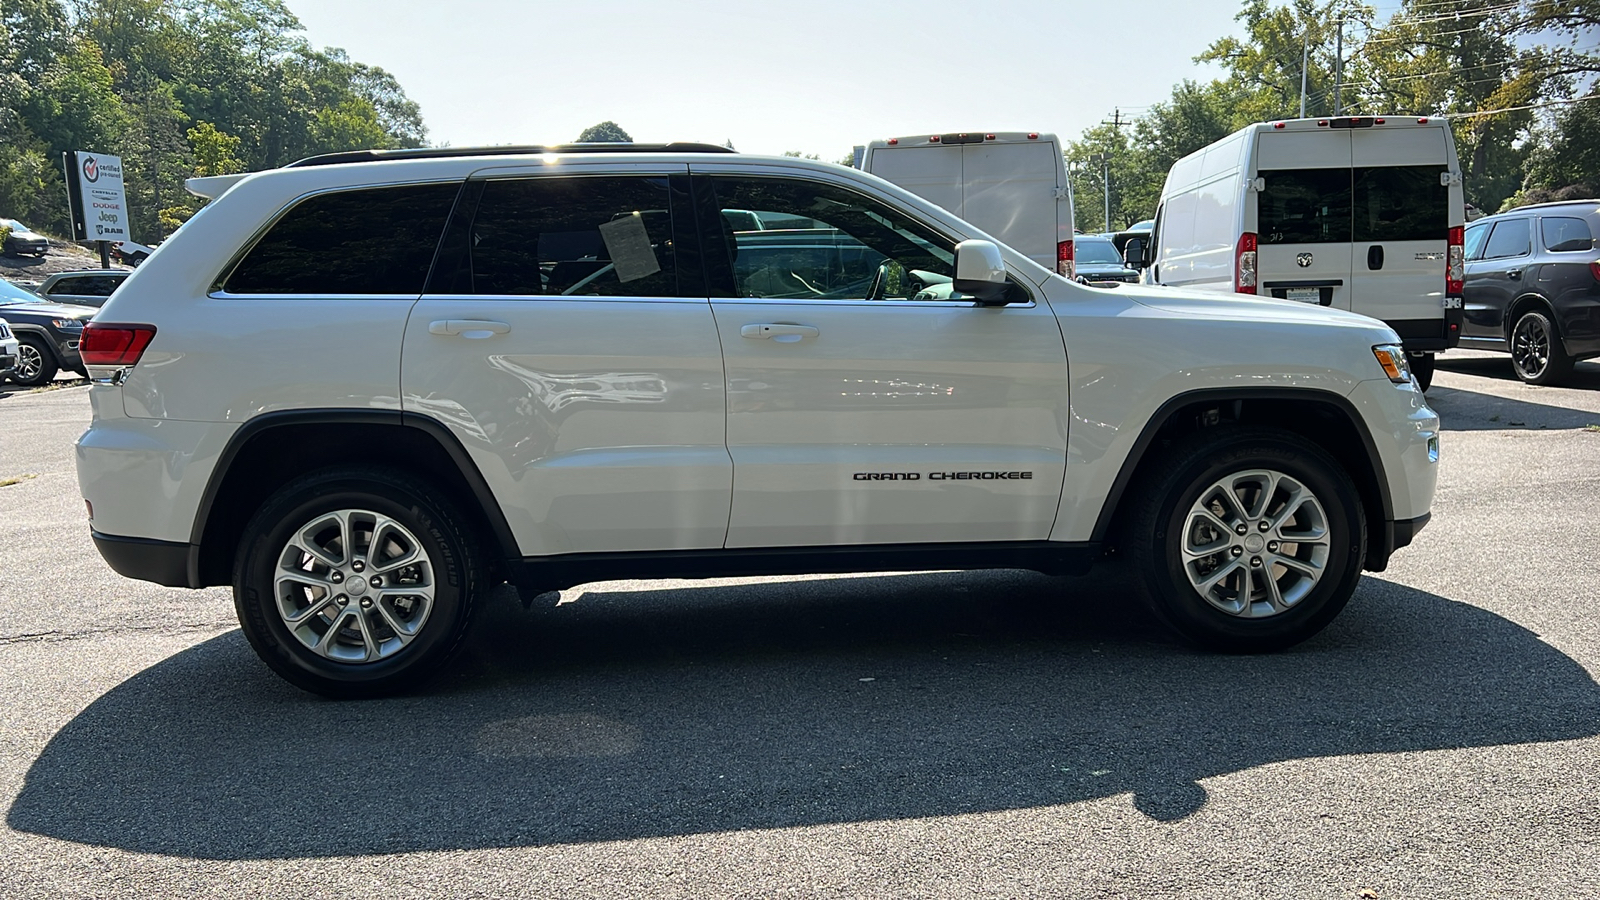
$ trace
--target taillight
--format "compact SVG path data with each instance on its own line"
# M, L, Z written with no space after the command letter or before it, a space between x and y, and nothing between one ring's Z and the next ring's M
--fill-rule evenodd
M79 345L79 349L83 364L87 366L135 366L157 332L153 325L133 324L115 324L90 321L84 328Z
M1449 228L1448 235L1447 268L1446 277L1446 295L1453 297L1462 296L1464 281L1464 226Z
M1593 276L1597 281L1600 281L1600 260L1598 260L1590 263L1590 269Z
M1245 232L1241 233L1236 250L1235 290L1237 293L1257 294L1257 234Z
M1075 277L1075 247L1074 240L1058 241L1057 250L1057 273L1070 280Z

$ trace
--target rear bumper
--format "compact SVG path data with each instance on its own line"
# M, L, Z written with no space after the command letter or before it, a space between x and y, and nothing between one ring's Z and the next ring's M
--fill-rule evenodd
M190 544L141 538L107 535L92 531L92 536L98 551L113 570L126 577L173 587L191 587L190 573L191 559L196 549Z
M1413 352L1434 352L1456 348L1460 340L1462 317L1462 310L1444 310L1444 316L1436 319L1385 321L1400 337L1405 350Z

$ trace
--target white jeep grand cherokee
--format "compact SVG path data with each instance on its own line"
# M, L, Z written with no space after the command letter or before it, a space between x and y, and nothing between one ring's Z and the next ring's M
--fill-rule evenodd
M1436 478L1438 420L1412 382L1396 334L1374 319L1291 302L1137 287L1095 289L1068 282L903 189L842 166L733 154L694 144L339 153L256 174L202 180L194 189L217 198L130 277L83 333L94 422L77 443L78 473L99 551L126 576L190 588L232 584L242 629L265 663L297 686L333 696L365 696L410 688L446 664L488 588L507 579L527 595L601 579L985 567L1079 574L1112 545L1131 558L1159 614L1190 641L1231 652L1279 649L1317 633L1348 601L1363 569L1378 570L1427 521Z

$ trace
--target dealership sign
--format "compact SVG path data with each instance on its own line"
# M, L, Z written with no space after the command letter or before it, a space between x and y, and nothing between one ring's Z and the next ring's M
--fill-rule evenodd
M128 214L123 182L122 162L119 157L72 150L64 155L75 240L120 242L130 239Z

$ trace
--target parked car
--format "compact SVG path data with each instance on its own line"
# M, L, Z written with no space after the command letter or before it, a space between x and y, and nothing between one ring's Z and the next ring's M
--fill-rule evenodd
M1070 279L1073 275L1073 198L1059 142L1054 134L1033 132L973 132L932 135L926 134L871 141L865 148L861 169L887 180L959 216L1006 245Z
M1078 279L1088 282L1113 282L1136 283L1140 276L1139 270L1127 266L1110 238L1095 236L1079 236L1074 239L1075 247L1075 264Z
M33 255L43 257L49 250L49 241L44 236L34 232L22 223L14 219L0 219L0 225L11 229L0 249L6 256Z
M119 262L132 267L137 267L154 252L154 247L131 241L122 241L114 244L110 250L111 256Z
M96 307L100 307L132 272L128 270L116 269L93 269L55 273L48 276L38 289L37 293L54 302Z
M1424 390L1430 385L1435 353L1456 346L1460 337L1464 210L1460 168L1450 127L1446 119L1391 116L1303 119L1252 124L1174 163L1166 179L1149 242L1135 263L1146 268L1152 283L1275 297L1354 311L1383 321L1394 329L1412 356L1412 368Z
M19 343L14 334L9 327L9 323L4 319L0 317L0 381L10 374L16 363Z
M84 323L96 313L95 309L79 305L56 304L0 279L0 316L6 320L19 343L15 366L7 377L14 382L29 386L38 386L50 382L61 368L85 374L79 349Z
M1437 473L1439 421L1416 388L1394 330L1370 318L1321 307L1132 285L1106 292L1069 281L935 204L857 169L797 159L744 156L711 145L635 145L346 152L246 176L191 181L213 201L109 300L83 334L93 421L74 446L95 545L118 573L190 589L231 583L244 634L267 666L301 688L337 696L366 696L411 688L451 658L490 586L509 579L526 597L595 579L995 567L1083 573L1112 545L1131 559L1160 615L1196 644L1235 652L1280 649L1319 632L1351 597L1363 568L1377 570L1428 521Z
M1465 305L1461 346L1509 352L1517 378L1531 384L1555 384L1567 376L1576 361L1600 356L1600 250L1594 238L1600 234L1600 200L1593 199L1533 205L1480 219L1467 228L1465 236Z

